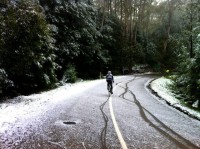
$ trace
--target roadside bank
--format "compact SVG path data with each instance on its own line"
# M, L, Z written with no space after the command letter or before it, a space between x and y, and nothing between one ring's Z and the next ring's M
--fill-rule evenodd
M199 112L192 109L186 106L179 100L175 98L175 94L171 92L167 85L170 85L172 83L171 80L164 77L159 78L154 80L152 80L146 84L146 86L149 90L158 100L162 100L166 101L167 104L177 109L195 119L200 120L200 114Z

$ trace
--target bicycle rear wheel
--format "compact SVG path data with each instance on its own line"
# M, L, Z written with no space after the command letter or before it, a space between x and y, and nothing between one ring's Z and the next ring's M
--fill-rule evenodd
M112 94L113 94L112 89L112 85L110 84L108 84L108 92Z
M111 86L112 85L108 84L108 92L111 93Z

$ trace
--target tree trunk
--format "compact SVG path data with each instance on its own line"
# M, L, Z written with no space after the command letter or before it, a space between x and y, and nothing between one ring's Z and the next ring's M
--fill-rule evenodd
M164 43L163 51L164 55L167 51L167 47L170 34L171 30L171 25L173 10L173 6L174 8L173 4L173 0L169 1L171 0L168 0L168 5L169 9L168 14L168 22L166 36Z
M192 4L193 6L192 0L191 0L190 11L190 40L189 38L190 42L190 58L193 58L194 54L193 53L193 34L192 36L193 30L193 9Z
M120 17L121 20L121 23L123 23L123 18L122 20L123 14L123 2L124 1L120 0L121 7L120 12L121 19Z
M103 0L103 14L101 23L101 27L100 30L102 30L104 25L105 15L105 6L106 8L105 0Z
M109 14L112 14L112 0L109 0Z
M117 2L116 1L118 0L114 0L114 11L116 17L117 15Z

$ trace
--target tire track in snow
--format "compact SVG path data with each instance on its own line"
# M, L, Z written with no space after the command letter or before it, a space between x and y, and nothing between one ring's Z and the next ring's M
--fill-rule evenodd
M124 100L125 100L134 104L136 104L139 109L140 114L143 120L156 130L162 135L167 138L177 146L181 148L182 149L186 149L191 148L198 149L199 147L194 144L190 141L184 138L180 135L171 129L162 122L155 116L149 111L141 105L141 104L135 95L131 90L129 90L128 84L134 81L136 78L133 79L125 83L125 87L119 86L121 85L115 84L124 89L124 92L120 95L118 96L121 98ZM147 112L157 123L158 123L163 127L159 128L160 126L159 127L157 126L150 120L148 118L146 115ZM132 96L133 101L129 99L125 98L125 94L129 92ZM164 130L162 129L161 128L164 128ZM175 137L171 136L174 135Z
M100 109L102 113L104 121L104 128L102 130L100 138L101 146L102 149L107 149L106 142L107 127L108 125L108 118L104 111L103 112L104 107L108 101L110 99L108 98L100 107Z

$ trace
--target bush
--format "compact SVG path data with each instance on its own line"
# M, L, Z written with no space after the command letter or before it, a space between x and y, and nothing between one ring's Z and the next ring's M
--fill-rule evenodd
M56 80L56 76L54 72L56 67L54 49L54 39L51 38L51 31L40 6L36 3L29 1L20 1L16 3L7 3L7 5L4 9L0 9L0 18L1 22L0 27L0 56L1 58L0 63L0 67L4 68L7 74L9 79L13 81L17 90L22 93L30 93L39 90L53 87Z
M8 79L8 75L6 74L5 70L0 68L0 95L2 95L6 93L8 89L12 88L13 86L14 88L14 84L13 81L12 81Z
M194 56L195 57L187 57L187 55L186 54L185 59L182 59L182 61L179 65L179 73L175 81L177 88L178 89L184 94L185 94L190 97L190 102L191 104L195 102L196 100L200 100L200 47L199 49L200 43L200 38L197 38L197 41L195 45Z
M62 80L62 82L67 82L74 83L77 79L77 75L76 71L75 66L74 66L70 64L69 64L66 71L64 73Z

